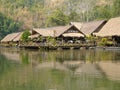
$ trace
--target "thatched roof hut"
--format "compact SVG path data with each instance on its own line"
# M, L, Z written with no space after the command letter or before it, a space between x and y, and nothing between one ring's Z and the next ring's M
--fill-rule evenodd
M104 37L107 36L120 36L120 17L116 17L118 18L113 18L109 20L103 28L97 33L94 33L98 36Z
M18 36L22 33L19 32L17 33L15 33L9 34L2 39L1 42L8 42L13 41L16 37L17 39L17 35ZM15 39L15 41L16 41L16 40Z
M58 37L62 35L62 36L67 37L81 37L82 36L83 38L84 35L78 28L73 25L69 25L65 26L60 26L49 28L41 29L37 28L39 29L33 28L32 35L36 34L40 34L40 35L45 37L49 36L54 37ZM72 29L70 28L74 28L77 29L78 32L66 32Z
M82 32L86 35L90 35L95 32L97 32L103 27L106 22L106 20L101 20L103 21L95 21L84 23L81 24L80 22L76 22L72 23L71 24L75 26Z

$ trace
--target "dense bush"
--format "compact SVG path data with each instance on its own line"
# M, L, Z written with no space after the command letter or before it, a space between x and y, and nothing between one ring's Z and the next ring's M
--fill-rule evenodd
M22 41L26 41L25 42L29 40L30 33L29 30L25 30L22 35L21 37Z

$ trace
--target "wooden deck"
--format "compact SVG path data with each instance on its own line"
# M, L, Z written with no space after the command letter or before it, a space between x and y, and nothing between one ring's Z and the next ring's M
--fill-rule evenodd
M87 49L91 47L96 47L93 45L79 45L74 44L70 45L32 45L34 46L30 45L21 45L18 47L23 48L37 49L51 50L55 50L64 49L66 50L69 49L67 50L72 49L78 49L83 48Z

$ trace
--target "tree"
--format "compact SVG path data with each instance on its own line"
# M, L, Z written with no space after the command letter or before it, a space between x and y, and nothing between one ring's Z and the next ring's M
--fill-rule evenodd
M104 5L106 6L98 6L93 9L93 14L94 12L93 16L94 14L94 19L99 19L97 20L102 19L110 19L112 16L112 11L108 5Z
M112 16L120 16L120 0L113 0L113 4L114 12L113 11L114 15Z
M53 26L62 25L66 25L69 21L69 17L63 13L60 9L55 10L48 18L47 21L46 26Z
M19 31L19 30L21 26L21 24L20 23L13 20L9 17L8 17L5 15L1 13L0 14L0 39L1 39L8 34L14 32Z
M28 41L29 39L30 34L29 30L25 30L22 35L21 37L22 41Z
M79 14L78 16L77 12L73 11L71 11L69 15L69 20L72 21L79 21Z

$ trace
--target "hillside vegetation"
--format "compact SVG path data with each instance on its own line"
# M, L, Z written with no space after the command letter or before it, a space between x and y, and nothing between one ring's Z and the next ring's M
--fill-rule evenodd
M60 25L65 25L69 23L71 21L77 21L86 22L96 20L108 19L112 17L120 16L120 7L119 9L120 4L120 0L0 0L0 39L4 37L7 34L13 32L15 32L28 29L30 30L34 27L39 27L43 28L44 27L48 27Z

